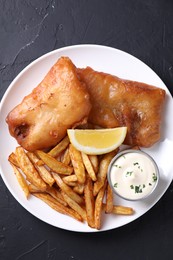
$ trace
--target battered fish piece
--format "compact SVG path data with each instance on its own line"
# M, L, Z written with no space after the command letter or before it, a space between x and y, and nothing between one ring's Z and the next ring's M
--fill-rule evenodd
M32 93L25 97L22 102L13 109L8 115L6 119L10 133L22 147L29 151L48 148L57 144L66 134L67 128L72 128L78 125L86 123L91 107L89 96L84 83L80 82L77 75L76 68L69 58L65 57L61 57L57 62L50 70L43 80L32 92Z
M143 147L150 147L160 139L160 129L162 114L162 110L165 97L165 90L146 84L128 80L124 80L112 75L94 71L92 68L88 67L84 69L78 69L78 73L82 81L86 83L92 104L92 108L89 117L89 122L104 128L110 128L122 126L127 126L128 130L127 135L124 143L130 145L135 145Z

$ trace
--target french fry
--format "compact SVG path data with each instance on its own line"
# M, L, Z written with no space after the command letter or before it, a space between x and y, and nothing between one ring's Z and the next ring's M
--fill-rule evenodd
M134 214L134 212L133 208L129 207L119 206L117 205L113 207L113 209L112 213L122 215L130 215Z
M65 182L68 186L75 187L76 186L76 182L70 181L68 181L64 180L64 184Z
M75 174L72 175L63 177L63 181L72 182L77 182L77 178Z
M95 227L94 214L94 205L95 207L94 202L95 204L94 200L93 191L93 186L92 181L90 177L88 177L86 181L86 184L84 190L85 205L86 209L87 222L89 226L93 228Z
M86 178L85 174L85 170L80 151L78 151L71 143L69 147L69 152L72 164L79 183L83 184L84 182L85 184L85 178Z
M42 193L42 190L41 190L34 185L33 184L29 184L28 186L30 193Z
M50 172L43 166L36 165L38 164L36 163L40 160L39 159L34 153L30 152L27 153L27 154L32 163L34 164L40 175L44 181L48 184L50 185L48 186L52 186L55 181Z
M9 155L8 160L12 165L14 165L19 168L19 163L18 165L17 159L15 153L13 153L13 152Z
M35 185L30 183L28 186L30 193L32 193L39 192L37 193L45 192L43 191L35 186Z
M46 192L47 193L49 194L54 198L60 203L65 206L67 206L67 204L64 200L59 190L58 190L53 187L49 187L48 185ZM29 187L28 185L30 193L42 193L42 191L40 190L32 184L29 184Z
M106 193L106 202L105 213L111 213L113 210L113 202L114 204L113 199L113 192L109 184L107 184Z
M97 174L99 166L98 156L96 155L88 155L89 158L91 162L95 172Z
M103 199L105 191L105 190L107 183L107 179L104 184L100 190L99 191L96 198L95 203L95 228L99 230L101 227L101 219Z
M62 204L66 206L67 206L67 204L64 200L62 196L60 191L57 189L53 187L49 187L49 185L46 191L48 193Z
M63 163L67 165L69 165L71 160L70 157L69 153L69 149L67 148L64 153L63 155L62 162Z
M101 188L103 187L105 180L107 176L107 173L108 167L111 161L116 154L117 154L118 150L119 149L117 149L113 151L104 155L101 161L99 166L99 170L97 176L97 180L94 184L94 196L96 196Z
M22 147L17 147L15 153L16 154L18 163L21 169L26 176L27 180L34 185L39 188L43 191L46 190L47 185L40 176L38 172L30 160Z
M62 162L57 161L55 158L48 154L40 150L37 150L36 153L45 164L53 171L57 173L67 175L71 175L73 171L73 167L71 167L62 163Z
M38 166L43 166L45 164L40 158L37 163Z
M57 157L62 151L66 149L69 144L69 139L67 135L64 139L61 139L63 140L59 142L53 149L48 152L49 155L53 157Z
M64 199L70 207L78 213L83 219L84 220L86 220L86 211L76 202L68 196L65 192L61 191L62 195Z
M130 207L115 205L114 205L111 213L119 215L133 215L134 213L134 209ZM103 209L104 211L106 210L106 206L103 202Z
M42 200L53 209L63 214L70 216L79 221L87 221L88 226L99 230L101 227L102 210L106 213L118 215L130 215L134 214L134 208L113 204L113 192L107 181L107 173L108 167L112 159L117 154L118 149L102 156L88 155L77 150L69 141L68 137L65 137L57 146L47 153L40 150L34 152L27 152L21 147L17 147L15 153L11 153L8 159L13 168L15 175L27 198L31 194ZM103 204L103 199L105 194L106 201ZM131 149L141 149L138 147L134 147ZM26 180L23 175L22 172L26 175Z
M25 179L18 169L15 165L11 164L13 168L15 174L17 178L18 182L22 189L27 199L28 199L30 193L29 190L28 185Z
M82 198L75 192L65 183L63 181L59 175L55 173L53 173L53 176L57 184L60 188L63 191L71 198L75 201L80 204L83 203L83 198Z
M82 154L81 152L83 162L88 173L92 180L95 181L97 180L93 167L91 162L87 154L86 154L82 152Z
M57 161L62 162L61 158L62 160L62 153L61 153L57 155L56 158Z
M48 194L40 193L33 193L33 195L42 200L47 204L53 209L60 213L67 215L74 218L75 219L81 222L83 221L82 217L76 212L72 209L65 206L61 204Z
M63 180L67 185L72 186L73 186L73 187L77 185L77 178L75 174L74 174L72 175L71 175L63 177Z
M84 186L86 185L77 183L74 187L73 189L76 193L80 194L80 195L84 193Z

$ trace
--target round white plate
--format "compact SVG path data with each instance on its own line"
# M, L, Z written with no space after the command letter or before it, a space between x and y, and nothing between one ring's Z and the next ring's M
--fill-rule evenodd
M160 199L171 183L173 176L173 161L171 157L173 148L173 124L171 123L173 116L173 104L171 95L166 87L159 77L146 65L136 58L122 51L113 48L95 45L77 45L63 48L53 51L39 58L24 69L15 79L11 84L5 94L1 102L0 115L0 148L1 146L0 158L1 174L4 181L9 190L19 203L32 214L45 222L57 227L68 230L82 232L94 232L97 230L89 228L86 224L80 223L67 216L58 213L50 208L43 202L33 196L31 196L27 201L18 184L15 176L7 159L10 153L15 150L17 143L9 134L5 119L9 111L23 99L23 97L30 93L35 86L40 82L51 67L57 60L60 56L67 56L71 58L74 64L78 67L82 67L91 66L93 69L113 74L125 79L129 79L143 82L157 86L166 90L166 103L163 118L163 133L161 142L151 148L146 150L156 161L160 169L160 181L158 187L151 197L141 202L128 202L116 196L116 204L133 207L135 211L134 216L127 216L103 215L103 218L101 231L113 229L129 223L138 218L145 213Z

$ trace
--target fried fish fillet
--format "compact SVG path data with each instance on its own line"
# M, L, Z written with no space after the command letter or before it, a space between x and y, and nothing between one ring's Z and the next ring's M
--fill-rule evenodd
M78 69L78 73L82 81L85 81L90 97L92 108L89 117L89 122L104 128L110 128L122 126L127 126L128 129L125 143L129 145L137 145L143 147L150 147L160 139L161 131L160 131L162 116L162 112L165 96L165 90L146 84L128 80L124 80L112 75L95 71L92 68L88 67L84 69Z
M8 115L6 119L9 129L10 134L15 137L18 143L28 151L33 151L37 149L41 149L48 148L55 145L57 143L66 135L66 131L68 128L72 128L78 125L85 123L89 114L91 107L89 96L84 83L80 82L77 75L76 68L73 64L70 59L66 57L62 57L57 62L50 70L43 80L32 92L32 93L25 97L22 102L13 109Z

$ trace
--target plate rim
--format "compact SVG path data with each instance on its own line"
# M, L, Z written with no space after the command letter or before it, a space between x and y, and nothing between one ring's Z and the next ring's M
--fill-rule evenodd
M149 69L150 69L155 76L162 82L166 89L168 94L172 97L172 96L169 90L163 81L156 73L156 72L145 63L136 57L122 50L112 47L103 45L93 44L78 44L76 45L71 45L56 49L46 53L39 57L34 60L21 70L18 74L12 81L6 90L1 100L0 105L0 114L1 116L1 111L10 91L15 84L21 76L35 64L40 62L40 61L45 59L47 57L54 54L55 53L62 53L60 52L72 49L71 50L79 48L93 48L108 49L110 50L119 52L120 54L122 53L130 58L136 59L136 60L144 65ZM164 194L170 186L171 182L169 184L162 194L157 198L144 213L140 214L139 215L138 217L116 227L113 227L108 229L98 230L94 229L88 230L83 230L67 229L49 222L50 221L46 221L44 215L42 218L37 215L31 208L29 210L27 207L22 201L18 199L8 183L6 179L2 170L1 163L0 164L1 176L6 186L10 192L17 201L18 203L22 205L22 207L34 216L41 220L42 221L57 228L59 228L65 230L74 232L87 233L103 232L119 228L132 222L136 220L146 213L162 198ZM173 175L172 178L173 180Z

